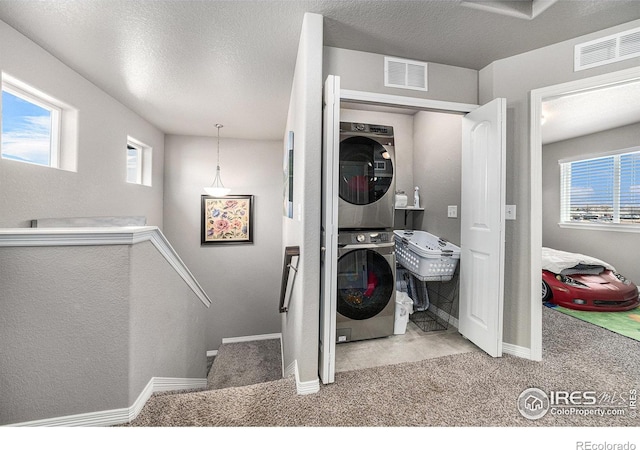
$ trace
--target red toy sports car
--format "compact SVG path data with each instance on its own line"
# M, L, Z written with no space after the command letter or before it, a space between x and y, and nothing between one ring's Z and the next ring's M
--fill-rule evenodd
M617 272L608 264L580 254L573 254L545 248L543 252L542 291L542 300L564 307L577 310L611 312L632 310L640 305L639 293L636 285ZM571 267L565 267L577 261L579 262Z

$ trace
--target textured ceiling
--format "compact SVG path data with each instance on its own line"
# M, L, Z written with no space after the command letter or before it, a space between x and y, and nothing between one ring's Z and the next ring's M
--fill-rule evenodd
M542 107L542 113L545 120L542 126L542 136L543 144L564 140L640 122L640 82L618 84L611 86L558 97L544 101Z
M223 137L283 139L298 39L304 12L315 12L325 16L325 45L478 69L496 60L640 18L638 1L559 1L531 21L496 14L463 6L456 0L391 1L359 0L276 1L104 0L58 0L52 1L0 0L0 18L37 43L98 86L167 133L194 135L216 135L215 123L225 124Z

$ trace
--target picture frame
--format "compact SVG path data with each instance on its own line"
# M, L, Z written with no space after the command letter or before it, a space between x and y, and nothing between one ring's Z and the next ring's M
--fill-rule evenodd
M206 195L201 195L201 245L240 244L253 243L253 211L254 195L230 195L222 197L217 197Z

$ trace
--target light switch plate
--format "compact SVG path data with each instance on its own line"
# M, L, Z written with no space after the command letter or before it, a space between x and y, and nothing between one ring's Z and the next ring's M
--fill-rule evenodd
M505 208L505 219L508 220L516 220L516 205L506 205Z
M448 217L451 218L457 218L457 205L449 205L448 208Z

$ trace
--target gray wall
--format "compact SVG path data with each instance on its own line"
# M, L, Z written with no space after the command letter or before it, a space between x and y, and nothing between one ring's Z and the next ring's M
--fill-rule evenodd
M127 245L0 248L0 392L0 424L7 424L130 407L152 377L206 378L205 317L206 308L159 252L147 241L133 246Z
M125 246L87 247L0 248L0 363L0 425L96 411L129 407L128 374L129 314L128 310L129 290L129 248Z
M220 138L220 164L223 183L231 189L231 194L254 195L254 232L252 244L201 245L201 196L205 194L203 187L213 183L216 165L216 138L166 135L164 232L174 248L212 299L212 305L206 312L207 331L206 336L207 350L216 350L224 338L281 332L278 307L282 259L283 169L282 142L229 139Z
M637 284L640 283L640 269L637 252L619 250L623 249L640 248L640 234L610 231L560 228L558 224L560 220L560 168L558 161L564 158L580 156L624 149L640 145L640 123L639 123L576 138L545 145L543 149L543 181L542 186L544 214L542 218L543 230L543 246L585 254L596 257L612 264L617 270Z
M99 89L31 41L0 20L0 70L9 74L41 90L79 110L78 155L77 172L73 172L28 164L0 158L0 227L28 227L31 219L55 217L100 216L146 216L148 225L162 226L162 213L164 142L163 133ZM127 134L153 147L152 187L142 186L126 183L126 144Z
M300 246L299 266L291 294L288 313L282 315L281 321L283 337L284 365L288 372L297 363L300 382L313 382L318 379L320 261L321 181L322 121L322 63L323 17L315 14L305 14L302 27L290 99L285 137L289 130L295 133L293 218L282 217L283 246ZM280 255L280 268L284 252L282 248ZM284 158L284 147L280 154L280 161Z
M437 236L445 238L456 245L460 246L461 164L462 128L462 115L422 111L415 115L414 126L414 150L413 177L415 185L420 186L421 204L426 210L422 213L414 213L414 225L415 229L427 231ZM458 218L448 218L448 205L456 205L458 209Z
M152 377L191 378L207 378L207 351L206 334L208 326L207 315L209 311L191 290L165 258L161 257L151 242L147 241L130 247L129 353L129 398L128 405L132 405Z
M494 98L503 97L507 99L507 169L506 204L517 204L517 220L506 222L505 266L504 341L522 347L530 347L530 306L532 300L530 294L531 281L530 266L530 175L529 96L531 90L637 66L638 58L577 72L573 72L573 53L575 44L587 41L640 26L640 20L556 44L495 62L480 71L479 83L480 103L484 104Z
M428 63L428 91L417 91L406 89L384 87L384 55L324 46L324 79L328 75L339 75L341 79L341 88L346 89L436 100L464 103L476 104L478 96L478 71L470 69L433 63Z

